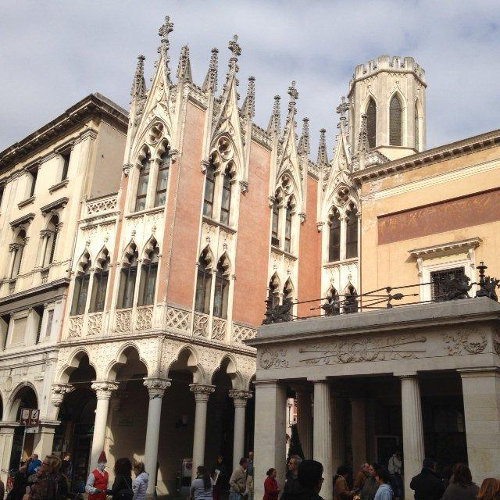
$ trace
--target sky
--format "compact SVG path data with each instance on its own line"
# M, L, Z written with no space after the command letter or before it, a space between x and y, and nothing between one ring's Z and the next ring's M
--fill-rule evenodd
M194 82L201 85L205 76L212 46L219 48L219 81L224 79L230 54L226 44L237 33L242 50L239 60L240 95L243 101L249 75L256 78L256 124L266 128L272 108L274 94L282 95L282 114L286 112L288 85L295 79L299 93L297 120L299 124L304 116L310 119L312 145L316 147L319 128L327 128L328 148L331 156L338 119L335 109L347 89L355 66L383 54L414 57L427 73L427 148L500 128L500 5L498 0L100 0L1 0L0 8L0 152L42 126L90 93L98 91L128 110L132 78L138 54L144 54L147 80L151 77L159 43L158 30L167 14L175 24L171 36L170 65L174 76L181 46L189 44Z

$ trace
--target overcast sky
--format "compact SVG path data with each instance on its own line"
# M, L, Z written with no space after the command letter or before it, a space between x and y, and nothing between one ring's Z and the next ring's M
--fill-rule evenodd
M337 121L335 108L347 89L354 67L381 54L413 56L426 71L427 87L427 146L432 147L500 127L500 6L498 0L282 0L180 0L0 0L0 151L19 140L49 121L91 92L98 91L128 109L130 87L138 53L146 56L147 82L151 75L159 41L157 31L167 13L175 24L171 39L171 69L175 75L180 47L189 43L194 81L202 85L212 47L219 47L219 80L224 77L229 56L227 42L236 32L242 49L240 60L240 94L244 99L248 75L256 76L256 124L266 127L274 94L282 94L282 113L286 111L287 89L291 81L296 79L299 92L297 121L309 116L311 132L316 136L321 127L327 128L330 157Z

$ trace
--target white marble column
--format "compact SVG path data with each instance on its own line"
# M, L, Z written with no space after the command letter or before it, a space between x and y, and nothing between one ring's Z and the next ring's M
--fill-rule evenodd
M277 469L277 482L282 491L285 479L286 451L286 386L275 380L254 381L255 389L255 427L254 450L254 499L261 499L264 494L264 482L266 478L266 471L272 467Z
M239 465L239 461L244 455L245 420L246 406L248 399L252 398L252 394L250 391L240 390L230 390L229 395L233 400L235 410L234 417L234 428L233 451L233 471Z
M366 437L366 408L365 399L360 397L359 398L351 398L351 410L352 420L351 438L353 462L353 470L357 472L360 468L361 464L367 462Z
M333 495L332 446L331 406L330 397L330 387L326 380L314 381L314 407L313 416L314 420L313 427L313 459L322 463L324 470L323 475L324 479L322 488L319 494L326 499L331 499Z
M305 459L312 459L312 405L311 392L304 388L301 388L296 391L297 399L297 428Z
M190 389L194 394L196 407L195 408L195 418L194 431L192 460L193 481L196 477L196 470L199 465L204 465L206 426L207 405L210 394L215 391L215 386L211 385L191 384Z
M331 400L332 436L332 471L335 473L338 467L345 463L345 455L344 416L344 400L334 396Z
M154 495L156 487L158 452L162 403L165 390L171 385L171 381L167 379L157 378L146 378L143 385L147 388L149 395L149 399L147 425L144 458L146 472L149 474L149 479L147 491L147 495Z
M91 388L96 392L97 402L95 413L94 431L92 445L91 453L90 470L96 467L99 455L105 447L105 443L106 425L108 416L109 404L112 392L118 389L118 383L105 381L103 382L96 382L91 385Z
M473 480L479 484L485 477L499 477L500 449L500 369L496 367L460 370L462 384L468 461Z
M0 422L0 442L1 474L0 476L5 485L6 484L7 478L7 472L9 468L14 434L16 423L8 422Z
M413 492L410 488L411 479L421 471L423 459L425 454L424 450L423 427L419 382L418 378L416 374L400 376L401 386L402 420L403 444L404 472L404 484L405 498L409 499L413 497Z

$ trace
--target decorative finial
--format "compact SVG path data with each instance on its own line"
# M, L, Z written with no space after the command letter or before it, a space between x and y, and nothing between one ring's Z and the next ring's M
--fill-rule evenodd
M272 112L267 129L267 133L272 133L279 134L281 127L281 125L280 96L275 94L274 99L273 108Z
M303 124L302 133L299 142L298 146L298 150L299 154L306 155L310 154L309 127L309 119L304 117Z
M247 95L245 99L244 107L243 108L246 116L252 118L255 114L255 76L250 76L248 80L248 84Z
M298 99L299 95L299 94L295 86L296 85L296 81L292 81L291 84L291 85L288 89L288 93L290 97L290 101L294 102Z
M168 65L169 61L169 57L168 52L170 43L168 38L170 33L173 31L174 24L170 21L170 17L166 15L164 24L159 29L158 33L161 38L161 44L159 50L158 50L164 60L164 65L166 78L170 81L170 70Z
M368 136L367 127L367 116L368 115L364 114L361 117L361 123L358 142L358 152L368 152L369 150Z
M181 48L181 50L177 72L177 77L178 81L187 81L192 83L192 76L190 60L189 53L189 47L186 45Z
M140 54L137 58L137 63L132 86L131 91L131 95L132 99L136 98L141 99L145 97L146 91L146 87L144 75L144 64L145 56Z
M202 87L202 91L209 91L215 93L217 89L218 62L218 48L212 48L211 53L209 68Z
M233 40L230 41L228 45L229 50L231 51L233 59L234 58L236 58L241 55L241 48L239 44L237 43L238 39L238 35L235 34L233 37Z
M170 17L166 15L164 24L159 29L158 33L161 38L162 42L167 42L168 44L168 37L169 33L173 31L174 24L170 21Z
M348 111L349 107L349 103L346 101L345 96L342 96L341 99L341 103L337 106L336 111L339 115L340 113L340 117L343 118L345 117L345 113Z
M317 161L318 166L323 166L328 164L328 157L326 143L326 131L323 127L320 131L320 136L319 141Z

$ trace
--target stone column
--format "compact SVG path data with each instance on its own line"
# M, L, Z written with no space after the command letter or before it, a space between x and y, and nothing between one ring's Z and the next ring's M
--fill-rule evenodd
M263 497L264 493L263 485L266 477L265 473L271 467L276 468L278 485L282 491L285 479L286 451L286 387L276 380L255 381L255 430L254 453L254 498L259 499Z
M239 465L239 461L244 455L245 420L245 415L247 400L253 397L251 391L237 390L230 390L229 395L233 400L235 409L234 420L233 458L233 470Z
M215 391L215 386L211 385L191 384L190 389L194 394L196 406L195 409L195 418L192 460L192 479L196 479L196 467L204 464L205 446L206 423L207 405L210 394Z
M109 402L113 391L118 390L118 383L105 381L103 382L94 382L90 387L96 392L97 404L95 414L94 430L91 453L90 470L95 469L99 455L105 447L105 438L106 428L109 406Z
M324 479L322 488L319 495L326 499L331 499L333 496L332 448L331 406L330 399L330 387L326 380L314 381L314 407L313 416L314 420L313 427L313 458L323 464L324 471L323 474Z
M489 477L498 477L500 457L500 369L495 367L461 370L463 398L465 417L465 424L468 460L473 479L479 485L483 479Z
M54 436L55 432L55 428L59 425L59 421L41 421L39 427L39 432L34 435L34 445L33 449L35 453L37 453L40 459L52 453Z
M12 447L13 440L16 423L8 422L8 423L2 421L0 429L0 442L1 474L0 476L5 485L6 484L7 478L7 472L9 469Z
M337 468L345 462L345 455L344 420L344 400L339 397L331 397L332 439L332 471L336 472Z
M147 424L144 459L146 471L149 475L147 494L153 496L156 488L157 471L158 451L162 403L165 390L171 385L170 379L154 378L146 378L143 385L148 389L149 396L149 400Z
M312 459L312 406L311 393L306 389L301 388L296 391L297 399L297 428L305 459Z
M360 469L361 464L367 461L366 438L366 406L364 398L352 398L351 401L352 427L351 434L352 444L353 466L354 474Z
M404 488L405 498L412 498L413 492L410 488L410 482L413 476L417 475L421 471L423 459L425 454L424 450L423 427L420 394L419 381L416 374L408 375L400 376L401 384L402 420L403 444L404 472Z

